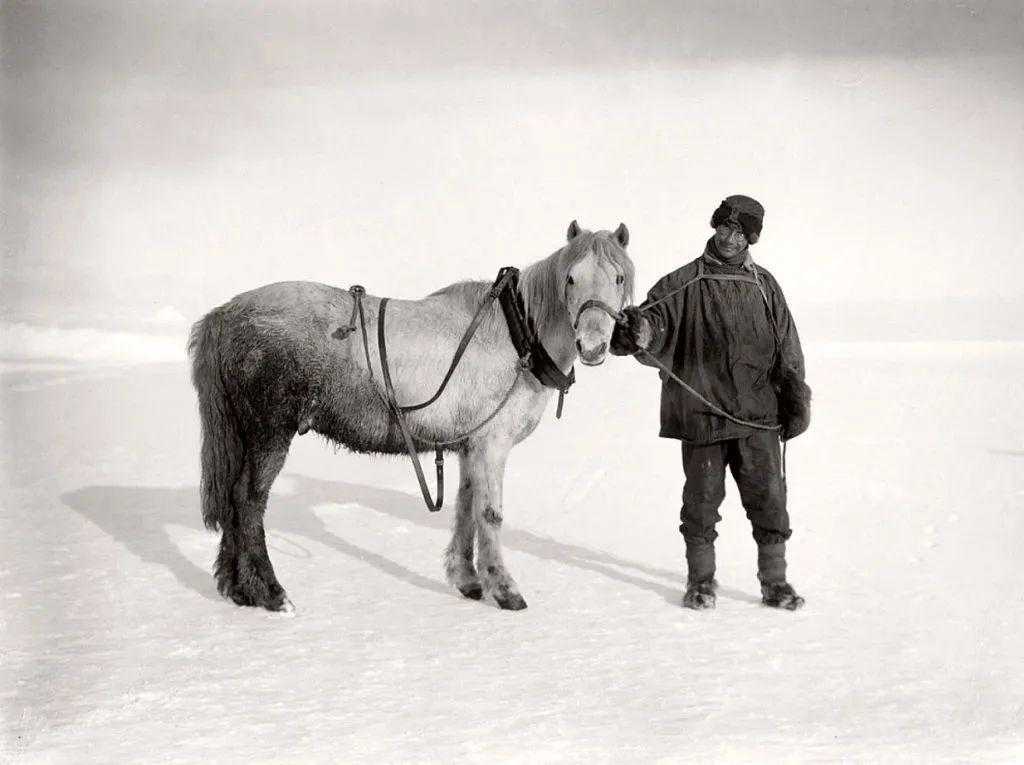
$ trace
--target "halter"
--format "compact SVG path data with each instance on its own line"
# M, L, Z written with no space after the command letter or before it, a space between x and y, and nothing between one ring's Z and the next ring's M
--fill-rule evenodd
M574 331L578 329L579 323L583 312L591 308L596 308L601 310L608 314L617 324L624 321L622 311L614 309L606 303L598 299L587 299L580 307L572 324Z

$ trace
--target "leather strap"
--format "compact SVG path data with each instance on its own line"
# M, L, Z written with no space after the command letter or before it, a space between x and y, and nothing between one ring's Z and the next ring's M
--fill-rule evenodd
M449 368L438 389L432 397L421 403L413 405L395 405L403 412L417 411L435 403L442 394L459 364L464 354L484 317L486 310L504 289L513 277L513 273L498 274L499 276L489 291L489 299L481 302L470 324L464 333Z
M524 367L521 363L514 379L504 397L491 414L467 432L451 440L429 443L435 450L436 484L436 499L431 496L419 458L415 442L419 439L412 435L405 416L406 412L421 409L435 402L444 390L481 322L486 308L505 291L515 273L500 274L489 292L489 299L482 301L470 325L464 335L447 373L438 390L433 397L424 403L413 406L402 406L398 404L390 372L386 342L385 319L388 298L382 298L379 303L377 323L380 361L385 390L385 402L396 420L403 437L427 510L437 512L443 507L444 495L444 456L443 447L461 443L494 419L509 401ZM361 303L357 298L368 367L372 378L365 324Z
M508 288L502 291L499 297L499 302L505 316L511 340L521 360L528 365L529 370L542 385L560 391L560 404L568 390L575 381L575 372L572 368L568 374L563 373L543 345L526 316L521 294L518 289L518 270L511 267L502 268L501 275L511 271L512 275ZM556 412L556 418L561 414L561 404Z
M461 443L493 420L510 400L521 375L528 369L545 386L558 389L560 393L557 412L560 418L565 394L575 380L574 369L567 375L563 374L531 330L519 303L521 299L517 285L518 270L512 267L504 267L489 291L487 300L482 301L462 338L448 370L437 391L430 399L420 404L404 406L398 404L390 372L386 342L385 317L388 298L380 298L377 320L377 340L384 386L384 394L374 385L386 407L396 419L428 510L435 512L442 508L444 495L444 447ZM500 403L485 419L463 434L446 441L429 442L413 436L404 414L427 407L438 399L445 389L483 319L485 309L495 300L499 300L509 326L510 336L520 360L515 377ZM342 340L355 331L355 318L358 313L368 373L372 381L374 377L370 356L365 317L362 300L366 290L356 284L350 289L354 302L350 324L335 331L335 336ZM436 483L436 499L432 498L420 463L416 441L435 449Z
M427 509L432 512L438 512L443 506L444 466L443 452L440 446L435 447L436 483L436 500L431 497L413 439L408 427L402 408L397 405L387 357L385 333L385 314L388 298L381 298L378 310L378 343L381 367L384 380L387 402L398 424L406 444L406 448L412 463Z
M621 311L617 311L601 300L595 299L589 299L580 306L573 324L573 328L578 329L580 318L583 312L591 308L597 308L608 314L617 324L623 320Z

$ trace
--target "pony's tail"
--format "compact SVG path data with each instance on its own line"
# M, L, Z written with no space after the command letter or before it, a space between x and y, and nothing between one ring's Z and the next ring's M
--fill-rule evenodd
M192 363L192 382L197 391L202 432L200 489L203 520L206 527L212 530L229 527L234 511L232 496L234 485L243 471L245 455L239 421L224 382L221 352L223 318L220 309L215 309L193 325L190 334L188 348Z

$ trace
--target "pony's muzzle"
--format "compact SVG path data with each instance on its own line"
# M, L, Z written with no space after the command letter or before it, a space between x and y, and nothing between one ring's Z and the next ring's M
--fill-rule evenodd
M608 342L602 341L597 345L590 348L585 348L581 340L577 339L576 344L581 361L586 365L600 365L605 359L608 347Z
M576 348L583 365L594 366L603 363L608 349L608 344L618 313L611 306L597 299L591 299L581 305L573 325L576 332Z

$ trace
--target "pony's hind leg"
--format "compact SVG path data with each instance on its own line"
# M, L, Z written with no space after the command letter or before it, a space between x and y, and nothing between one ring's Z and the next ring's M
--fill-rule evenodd
M506 569L503 559L500 542L500 532L503 521L502 510L502 488L505 465L508 449L489 444L469 454L472 489L472 505L477 533L477 568L485 590L491 594L501 609L514 610L526 609L527 605L519 591L518 586Z
M235 512L230 525L224 528L216 568L216 575L220 592L238 605L259 606L272 611L293 611L293 606L276 578L266 547L264 524L264 516L271 486L284 464L290 441L289 437L249 451L246 456L245 466L234 486L232 495Z
M445 552L445 571L448 581L460 591L465 597L478 600L482 597L483 589L473 562L473 548L476 531L476 524L473 513L472 500L473 492L469 465L466 457L463 453L460 457L460 484L456 502L452 538Z

